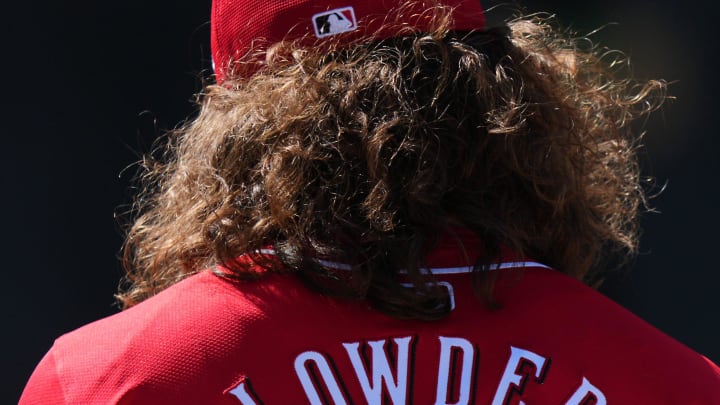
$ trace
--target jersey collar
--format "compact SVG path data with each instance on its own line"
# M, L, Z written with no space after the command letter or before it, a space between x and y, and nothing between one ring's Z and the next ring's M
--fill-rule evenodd
M427 267L422 269L423 273L435 275L453 275L473 272L476 267L475 260L482 255L482 244L479 238L470 230L463 228L452 228L440 237L435 248L427 257ZM501 246L500 253L500 260L487 266L485 270L493 271L509 269L528 268L551 268L546 265L527 257L518 254L505 246ZM276 251L271 247L258 250L252 255L244 255L237 259L241 262L253 262L252 256L263 256L271 261L276 260ZM316 263L330 270L343 271L349 271L354 268L350 265L345 263L321 259L314 259ZM400 274L405 273L401 269Z

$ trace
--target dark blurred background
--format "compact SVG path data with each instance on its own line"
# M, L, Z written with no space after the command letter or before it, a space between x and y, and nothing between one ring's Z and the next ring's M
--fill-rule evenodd
M158 133L173 127L194 112L192 97L201 87L201 73L209 68L209 0L194 2L147 1L99 2L79 0L72 2L16 2L3 6L2 95L2 143L1 176L5 288L0 305L5 319L1 403L15 403L31 371L58 335L117 311L113 297L121 272L117 256L123 235L113 213L126 211L132 196L131 182L136 162ZM643 215L642 253L632 268L611 277L603 291L633 312L716 362L720 362L720 301L714 294L720 279L714 259L718 213L713 207L718 196L716 148L720 145L717 123L718 70L715 15L708 1L689 4L677 1L609 0L601 1L523 1L526 12L553 12L561 26L585 35L602 26L606 27L591 37L601 45L625 51L633 63L633 74L640 79L662 78L673 82L670 92L675 98L647 122L643 162L645 174L668 186L651 204L663 213ZM501 21L507 10L491 12L490 21ZM485 1L486 8L500 3Z

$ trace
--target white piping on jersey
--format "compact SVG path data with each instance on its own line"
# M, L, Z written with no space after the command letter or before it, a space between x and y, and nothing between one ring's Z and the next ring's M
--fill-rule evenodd
M314 261L324 267L339 270L345 270L349 271L352 270L352 266L347 264L318 259L315 259ZM276 255L276 251L273 249L261 249L255 252L266 255Z
M549 266L533 261L517 261L515 262L509 262L497 263L489 265L486 269L491 271L518 268L543 268L550 269ZM444 275L469 273L474 270L474 266L463 266L459 267L446 267L421 269L433 275ZM316 259L315 262L325 267L340 270L352 270L352 266L347 264L341 263L318 259ZM276 255L276 251L273 249L262 249L256 252L266 255ZM406 270L400 270L399 274L407 274Z
M314 261L319 264L325 267L340 270L348 270L346 271L352 270L352 266L347 264L340 263L328 261L327 260L315 259Z
M450 302L450 309L451 311L455 309L455 301L454 290L452 284L446 281L440 281L436 283L436 285L441 286L447 289L448 295ZM401 283L402 286L412 288L410 287L414 287L414 284L410 283ZM432 285L432 283L428 283L427 285Z
M487 270L499 270L517 268L537 267L550 269L550 267L541 263L532 261L522 261L518 262L507 262L491 264L488 266ZM475 268L472 266L463 266L461 267L433 268L427 269L432 275L438 275L459 274L472 272ZM404 271L400 272L404 274Z

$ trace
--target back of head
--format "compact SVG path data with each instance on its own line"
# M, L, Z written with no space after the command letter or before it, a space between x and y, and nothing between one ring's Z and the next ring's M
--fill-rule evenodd
M238 36L223 34L221 21L214 28L214 56L220 84L210 85L200 97L201 110L197 119L170 135L164 161L155 163L146 174L145 194L140 196L137 220L129 234L125 251L131 286L120 296L127 307L203 268L223 262L237 277L254 277L235 257L273 246L283 264L263 263L272 271L295 271L328 294L369 299L379 309L398 317L437 318L448 312L424 290L423 259L439 235L466 227L478 236L486 256L477 258L478 266L494 259L505 245L578 278L586 278L608 255L632 253L636 244L636 213L644 199L635 158L637 138L630 130L629 122L653 108L652 96L664 86L656 81L640 85L614 78L608 63L537 18L520 18L501 27L486 28L479 4L472 1L437 2L407 1L363 19L358 9L308 12L311 21L287 24L294 8L314 3L296 0L277 3L289 5L287 13L276 12L285 25L280 31L295 34L277 38L270 29L262 41L233 40ZM340 282L317 259L346 263L353 270ZM223 21L237 2L217 1L213 16ZM401 268L415 284L415 290L400 286L396 277ZM259 17L274 30L278 20ZM323 32L338 31L338 36L322 36Z

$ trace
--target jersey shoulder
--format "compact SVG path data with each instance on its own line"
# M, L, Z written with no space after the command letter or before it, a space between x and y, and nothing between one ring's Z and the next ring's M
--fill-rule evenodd
M526 303L533 303L534 308L520 318L536 317L531 326L539 333L529 332L538 347L547 347L550 354L554 356L554 365L562 371L566 358L571 368L588 371L594 383L605 388L619 399L631 394L639 401L652 399L661 403L706 404L720 404L720 369L711 361L648 323L631 312L595 290L561 273L545 269L527 271L517 289L510 293L513 298L522 295Z
M127 310L84 326L59 338L37 367L26 386L21 404L39 403L30 399L44 397L43 403L73 403L94 404L121 403L141 399L143 403L201 403L208 400L207 392L198 392L195 398L191 392L179 392L178 388L188 381L207 381L206 386L229 386L232 378L238 378L228 366L227 358L233 356L233 348L242 346L243 331L264 319L263 310L231 283L226 282L210 272L206 271L185 279L151 298ZM212 403L223 403L222 397ZM219 387L210 392L223 392Z

